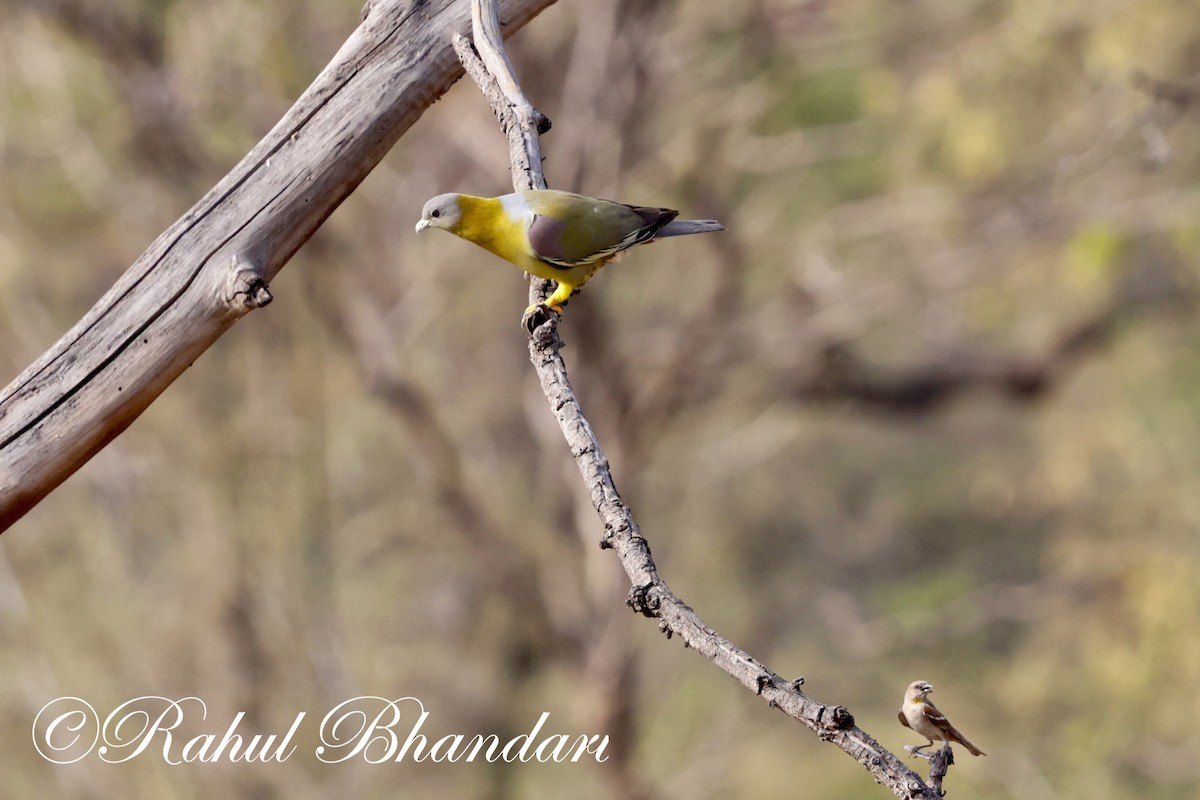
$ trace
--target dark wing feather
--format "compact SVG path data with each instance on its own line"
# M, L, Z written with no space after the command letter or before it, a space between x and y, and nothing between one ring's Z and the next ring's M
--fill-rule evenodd
M940 729L944 730L948 728L953 728L949 724L945 716L936 707L932 702L927 700L922 704L923 712L927 719Z
M650 240L679 213L675 210L632 206L606 201L574 204L568 210L568 215L560 219L543 216L534 216L527 234L535 254L540 260L559 268L568 269L602 261L621 251ZM575 231L586 230L590 235L581 240L567 240L567 233L573 224ZM597 224L597 211L605 212L603 224ZM621 214L610 213L615 209L620 209Z
M527 235L534 253L539 259L559 268L569 268L573 265L565 263L565 256L563 242L563 234L567 226L566 221L544 216L535 216L530 224Z

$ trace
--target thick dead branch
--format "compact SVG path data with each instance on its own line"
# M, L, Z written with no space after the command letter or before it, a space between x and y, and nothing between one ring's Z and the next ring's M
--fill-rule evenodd
M560 426L605 531L600 547L615 550L633 586L626 603L636 612L660 620L660 629L669 638L677 636L767 702L807 726L822 739L833 743L862 764L875 779L901 798L939 798L938 794L917 775L854 723L854 718L845 707L823 705L800 692L801 679L790 681L781 678L707 625L663 581L630 510L617 492L607 459L573 391L561 352L563 344L553 317L533 331L529 341L530 355L544 394ZM519 91L511 92L517 80L509 73L501 77L491 75L490 68L511 69L507 58L489 58L486 66L466 43L455 42L460 57L499 118L509 143L516 191L545 187L538 150L526 150L526 141L537 139L535 119L539 116ZM532 281L531 302L537 302L545 298L544 282ZM476 38L476 48L502 47L498 38L489 36L484 42ZM477 15L495 0L474 0L473 7Z
M207 195L155 241L81 321L0 393L0 530L6 529L130 424L180 374L235 321L272 300L267 284L427 107L455 81L462 71L447 43L452 34L466 30L470 17L466 0L375 0L366 7L362 24L273 130ZM511 34L554 0L505 0L505 34Z

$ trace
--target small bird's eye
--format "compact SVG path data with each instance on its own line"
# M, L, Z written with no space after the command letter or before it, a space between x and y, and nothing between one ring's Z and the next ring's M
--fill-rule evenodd
M440 210L435 209L431 212L431 216L432 218L436 218L440 217Z

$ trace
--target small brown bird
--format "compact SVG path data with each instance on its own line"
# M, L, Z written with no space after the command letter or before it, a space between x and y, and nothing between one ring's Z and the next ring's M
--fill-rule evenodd
M965 738L927 698L934 688L927 681L915 681L907 688L903 705L898 715L900 723L928 739L927 744L910 748L914 758L924 749L933 746L935 741L955 742L963 745L974 756L986 755Z

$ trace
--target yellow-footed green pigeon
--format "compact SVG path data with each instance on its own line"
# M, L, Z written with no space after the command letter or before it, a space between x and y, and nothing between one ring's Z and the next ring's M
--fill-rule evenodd
M712 220L676 220L677 210L636 206L554 190L534 190L488 198L452 193L439 195L426 202L416 232L432 227L444 229L493 253L536 276L554 281L559 285L543 305L559 314L571 294L583 286L600 267L619 258L628 248L661 238L724 230L721 224ZM535 305L526 310L526 320L539 307Z

